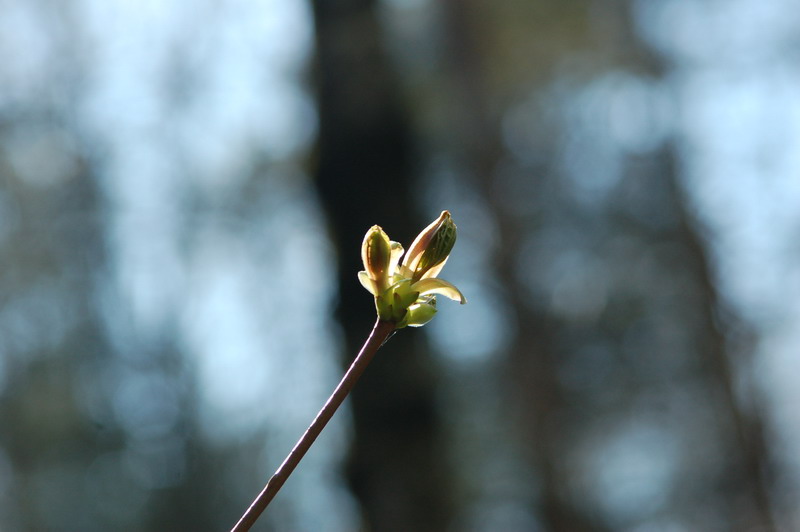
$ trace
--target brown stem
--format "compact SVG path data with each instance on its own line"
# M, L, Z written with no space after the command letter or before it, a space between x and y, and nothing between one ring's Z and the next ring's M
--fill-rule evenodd
M371 333L342 379L310 425L281 465L272 476L264 488L230 532L245 532L249 530L291 474L353 387L370 362L377 351L395 329L395 325L390 322L377 320Z

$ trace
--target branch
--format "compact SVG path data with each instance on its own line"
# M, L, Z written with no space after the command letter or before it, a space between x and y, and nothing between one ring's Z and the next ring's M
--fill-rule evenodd
M395 329L395 324L390 322L377 320L370 335L340 382L310 425L281 465L269 480L264 488L230 532L246 532L250 529L289 477L353 387L380 347L390 336Z

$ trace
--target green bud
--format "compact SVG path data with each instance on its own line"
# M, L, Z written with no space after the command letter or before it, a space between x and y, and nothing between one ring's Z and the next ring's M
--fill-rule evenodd
M392 256L392 247L388 237L381 227L374 225L366 234L362 246L362 259L366 273L375 283L378 295L388 288L390 279L390 268Z
M412 273L412 277L415 281L425 277L435 277L444 265L456 241L457 233L457 228L451 217L449 211L443 211L439 217L419 234L413 243L406 256L404 263Z
M406 326L417 327L423 326L433 318L437 311L434 298L429 302L421 303L410 306L404 319L398 326L398 328Z
M358 273L359 282L373 295L379 320L393 323L397 328L422 326L431 320L436 312L436 294L464 303L466 299L456 286L437 278L455 244L457 230L448 211L443 211L440 216L420 233L412 244L401 265L397 265L403 253L403 248L399 243L390 241L385 232L377 225L372 227L365 236L362 246L362 258L365 270Z

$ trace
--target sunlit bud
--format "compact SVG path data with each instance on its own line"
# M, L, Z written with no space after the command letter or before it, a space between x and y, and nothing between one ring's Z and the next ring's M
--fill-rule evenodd
M386 290L389 286L390 268L392 256L392 247L388 237L381 227L374 224L366 234L362 246L362 258L365 270L370 279L375 283L377 295Z
M406 255L404 265L411 271L412 279L416 281L425 277L435 277L443 267L456 241L457 229L449 212L445 210L441 214L438 219L425 228L415 239Z
M362 258L365 270L358 273L359 282L373 295L379 321L394 323L397 329L409 326L416 327L428 323L436 313L436 296L440 295L465 304L466 300L457 287L437 277L453 248L456 238L456 228L448 211L443 211L441 215L418 235L401 265L397 265L403 254L403 248L399 243L391 241L379 226L374 226L366 233L362 246Z
M399 326L419 327L426 324L433 318L437 311L435 304L435 298L431 298L429 302L425 302L413 305L409 307L408 312Z

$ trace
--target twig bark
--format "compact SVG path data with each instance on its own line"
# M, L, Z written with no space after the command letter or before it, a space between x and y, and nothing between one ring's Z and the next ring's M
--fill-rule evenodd
M353 387L368 365L379 348L390 336L395 329L394 323L377 320L371 333L346 373L338 385L310 425L283 462L269 480L264 488L230 532L246 532L250 529L286 481Z

